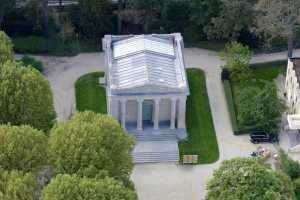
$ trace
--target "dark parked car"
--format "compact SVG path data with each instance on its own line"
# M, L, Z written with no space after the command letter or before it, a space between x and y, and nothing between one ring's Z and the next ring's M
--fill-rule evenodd
M250 141L253 143L268 142L273 143L278 142L278 135L265 132L266 131L254 131L250 133Z

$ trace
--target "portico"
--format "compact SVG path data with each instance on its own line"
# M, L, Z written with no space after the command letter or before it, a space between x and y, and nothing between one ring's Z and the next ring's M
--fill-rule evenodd
M103 49L105 50L106 58L107 108L109 114L119 121L123 128L131 134L136 134L140 135L147 134L159 135L167 132L168 134L181 139L186 137L185 116L187 95L189 95L189 90L186 78L184 62L182 55L182 38L180 34L174 33L175 34L145 35L140 35L136 36L132 35L118 36L106 35L103 41Z

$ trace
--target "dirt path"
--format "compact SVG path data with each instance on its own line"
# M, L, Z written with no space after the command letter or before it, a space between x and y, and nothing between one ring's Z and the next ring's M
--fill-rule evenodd
M187 67L201 68L206 73L206 80L211 109L220 151L220 157L219 161L213 164L193 166L183 166L171 163L151 164L143 164L135 165L132 176L132 180L134 181L140 200L196 200L204 198L206 193L206 184L213 172L222 160L240 156L248 156L249 152L253 151L257 146L249 143L247 136L234 136L232 130L228 111L222 83L220 79L221 67L224 63L219 58L216 52L195 48L184 49L184 56ZM55 107L59 121L67 120L75 108L74 82L81 76L87 73L104 70L104 53L90 53L88 54L81 54L75 57L65 57L61 58L44 56L35 56L39 59L43 61L46 67L45 75L51 84L54 94ZM270 54L262 54L253 56L251 62L255 63L278 60L282 60L286 58L286 52ZM296 50L294 56L300 56L300 50Z

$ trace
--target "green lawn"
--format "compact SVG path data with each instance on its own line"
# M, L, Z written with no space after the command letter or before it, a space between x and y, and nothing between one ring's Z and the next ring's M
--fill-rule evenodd
M253 82L254 86L263 86L265 83L265 81L272 81L280 74L284 74L286 71L286 65L287 65L286 61L275 61L277 62L272 62L250 65L253 70L253 78L258 81ZM232 123L232 127L235 134L240 134L247 133L256 128L254 127L256 126L242 127L240 126L236 117L238 112L235 99L235 95L237 92L241 87L235 83L233 83L228 81L224 81L224 89L227 100L229 110Z
M199 163L211 163L216 161L219 156L218 146L211 114L207 91L206 92L205 75L201 70L195 69L187 69L187 76L191 93L187 100L187 117L186 115L187 123L188 139L179 142L180 155L187 154L195 154L199 155ZM98 78L104 73L96 72L82 76L76 83L76 106L78 111L91 110L100 113L106 113L106 102L105 89L100 87L98 83Z
M185 154L195 154L199 155L199 163L211 163L216 161L219 157L219 151L212 118L208 97L206 87L205 76L202 70L195 69L187 69L187 76L189 83L190 91L190 95L187 100L187 111L186 122L188 134L188 139L179 142L179 148L181 156Z
M99 86L99 77L104 76L104 72L95 72L83 76L79 79L77 80L75 84L76 98L76 109L79 111L89 110L93 111L97 113L107 113L106 102L106 97L105 88Z

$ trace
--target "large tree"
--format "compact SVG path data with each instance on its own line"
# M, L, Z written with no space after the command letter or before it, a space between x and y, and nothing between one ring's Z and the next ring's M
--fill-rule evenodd
M276 86L272 83L265 83L264 88L240 88L236 95L237 103L238 116L237 117L240 124L244 126L254 125L259 128L272 133L276 133L278 132L282 114L285 109L285 105L283 101L277 96L277 91Z
M272 170L269 165L264 164L262 160L254 158L238 158L230 160L224 161L221 165L219 169L214 172L213 177L209 182L207 187L208 191L206 198L206 200L233 200L231 199L246 200L252 199L259 200L295 200L295 196L291 180L287 176L282 173Z
M230 39L234 40L238 39L239 35L240 35L241 31L248 31L253 23L254 11L253 0L221 0L220 12L218 16L212 18L209 24L204 29L208 37L208 38L225 39Z
M72 175L59 175L54 178L51 181L44 189L42 192L41 200L107 200L111 199L120 200L136 200L137 198L135 192L130 189L125 187L122 183L115 180L111 178L97 179L85 178L81 178L75 175L71 176Z
M15 61L9 61L0 66L0 123L9 123L16 125L26 124L38 129L47 131L51 128L55 121L55 113L53 103L53 97L49 82L35 69L22 66L22 64Z
M15 7L16 1L17 0L1 0L0 7L0 30L2 30L2 26L3 20L5 15Z
M11 39L4 33L6 32L0 31L0 68L2 64L8 60L13 60L14 53L13 52L13 45Z
M300 22L300 0L259 0L256 6L257 10L259 11L257 17L256 16L257 31L264 33L266 37L276 37L280 36L286 38L288 42L288 57L293 57L293 46L294 36L296 31L299 26Z
M35 193L35 189L37 185L37 183L34 177L31 173L24 173L20 171L16 171L14 170L10 171L6 171L0 168L0 199L3 200L36 200L37 198Z
M125 133L117 121L106 115L96 114L92 112L82 112L74 115L70 121L59 124L52 129L49 141L49 152L57 173L66 173L70 174L77 173L81 175L85 175L90 177L101 176L106 174L124 181L128 181L133 166L130 153L133 147L134 141L129 135Z
M4 125L0 125L0 168L3 168L7 170L12 170L12 169L25 171L27 172L38 169L47 163L47 154L46 150L47 146L47 139L45 134L28 126L18 126Z
M73 7L71 14L71 20L75 28L75 30L82 38L87 39L92 39L98 42L100 41L104 34L110 34L115 32L116 27L117 23L116 18L113 14L113 9L112 2L108 0L79 0L79 4Z

